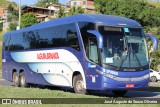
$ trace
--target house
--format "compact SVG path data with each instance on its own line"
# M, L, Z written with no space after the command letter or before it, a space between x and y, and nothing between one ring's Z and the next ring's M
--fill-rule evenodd
M58 17L58 13L60 9L60 8L64 9L65 14L67 12L69 12L70 7L66 5L60 4L49 4L45 7L47 8L54 11L54 17L58 18L56 17Z
M60 5L56 4L50 4L45 7L49 9L49 10L53 10L54 11L54 15L53 13L54 17L57 17L58 13L58 12L60 9Z
M3 31L5 31L6 32L9 26L9 23L7 22L8 10L5 8L0 8L0 23L3 23Z
M95 13L94 8L95 10L94 4L94 0L71 0L66 4L71 7L76 7L80 6L86 10L84 11L87 11L89 13Z
M22 8L22 15L26 13L31 13L35 14L38 20L38 21L42 22L43 21L47 21L49 17L50 18L53 18L51 19L56 18L54 14L56 12L54 10L47 8L32 6L26 6Z
M3 8L0 8L0 22L5 22L3 21L7 20L7 9Z

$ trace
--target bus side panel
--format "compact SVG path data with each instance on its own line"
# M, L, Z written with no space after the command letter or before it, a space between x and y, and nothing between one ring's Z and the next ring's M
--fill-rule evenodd
M5 51L4 52L4 48L2 51L5 57L5 58L2 59L2 75L3 79L7 80L12 81L12 66L10 65L12 65L10 61L9 62L10 57L9 59L10 55L9 52Z
M10 65L11 65L10 69L14 69L15 68L18 72L21 70L23 70L25 74L27 83L40 84L47 85L51 85L68 86L72 87L72 76L75 71L79 71L84 79L85 82L85 77L83 65L81 64L83 59L81 52L76 52L75 50L68 48L69 49L65 48L67 49L63 49L45 50L27 51L15 52L11 52L10 58L8 59L12 59ZM37 55L40 53L58 53L59 56L58 59L52 60L54 61L47 59L37 59ZM67 81L69 81L69 85L63 84Z

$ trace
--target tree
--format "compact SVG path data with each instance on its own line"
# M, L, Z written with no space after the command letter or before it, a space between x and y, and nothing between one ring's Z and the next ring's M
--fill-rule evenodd
M60 7L60 8L58 12L58 18L64 17L66 15L65 12L64 8L61 6Z
M21 28L25 28L26 27L31 26L38 23L37 20L36 16L35 15L30 13L25 13L27 14L23 14L21 18Z
M69 11L67 15L70 16L70 15L79 14L85 13L85 11L82 7L78 6L79 7L71 7L71 9Z
M8 12L12 12L14 9L12 5L13 4L9 4L8 9L7 7L8 11Z
M0 22L0 31L4 30L3 29L3 23Z
M17 29L17 25L19 24L15 23L10 23L9 29L10 31L15 30Z
M37 6L44 7L46 6L46 3L58 3L58 0L38 0L36 4Z
M151 59L151 63L150 68L156 70L157 70L157 67L160 62L160 58L159 60L160 56L160 50L157 50L153 51L150 55Z
M160 24L160 8L155 8L155 7L150 5L146 0L94 0L96 9L99 13L113 15L122 16L133 19L137 21L143 25L144 26L151 26L149 27L155 26L159 26Z

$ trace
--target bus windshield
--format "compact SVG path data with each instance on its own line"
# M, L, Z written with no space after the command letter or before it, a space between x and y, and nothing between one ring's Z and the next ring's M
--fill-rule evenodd
M149 64L148 58L148 54L147 47L143 31L141 28L131 28L113 27L103 26L99 26L98 29L99 31L103 37L103 41L102 56L102 60L103 64L115 66L121 68L121 67L128 68L135 68L145 66Z

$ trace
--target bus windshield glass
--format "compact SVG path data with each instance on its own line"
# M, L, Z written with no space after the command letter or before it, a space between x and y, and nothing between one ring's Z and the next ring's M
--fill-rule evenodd
M121 68L123 67L126 68L135 68L145 66L149 64L148 58L148 54L147 47L145 39L143 30L140 28L129 28L117 27L99 26L98 29L101 34L103 37L103 43L102 56L102 60L103 64L109 65Z

